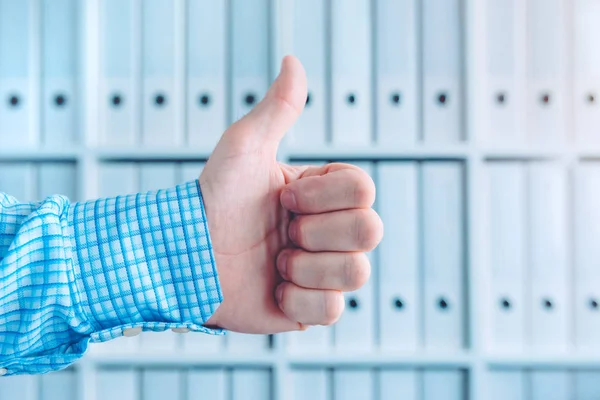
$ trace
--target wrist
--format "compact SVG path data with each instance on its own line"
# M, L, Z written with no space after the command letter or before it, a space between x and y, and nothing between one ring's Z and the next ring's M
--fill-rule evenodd
M221 293L200 192L197 182L191 182L169 189L84 203L74 204L71 215L74 272L85 315L97 331L125 325L148 323L181 323L201 326L210 318L222 300Z

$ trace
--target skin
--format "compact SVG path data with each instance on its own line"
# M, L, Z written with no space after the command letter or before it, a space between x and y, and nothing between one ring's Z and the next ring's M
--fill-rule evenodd
M309 325L329 325L338 320L344 308L343 292L356 290L366 283L370 274L369 261L364 253L376 247L383 236L383 226L379 217L371 208L375 198L375 187L370 177L355 165L337 163L320 166L290 166L276 161L277 146L302 112L307 95L306 75L300 61L288 55L283 61L280 74L262 101L248 114L227 129L203 170L200 180L216 262L224 297L224 301L206 324L238 332L267 334L306 329Z

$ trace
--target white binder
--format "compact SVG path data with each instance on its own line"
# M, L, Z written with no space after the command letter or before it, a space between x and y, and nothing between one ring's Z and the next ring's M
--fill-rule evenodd
M371 14L370 0L331 0L331 73L332 95L331 101L332 107L332 139L335 146L351 145L358 146L370 145L372 141L372 133L371 56Z
M142 130L142 144L151 146L173 145L177 143L177 134L175 130L175 108L177 101L175 91L175 14L175 2L171 0L145 0L142 4L142 73L143 77L142 96Z
M573 14L574 22L572 26L574 30L573 50L574 60L573 59L574 69L573 79L574 91L573 96L575 133L580 141L600 143L600 135L597 128L600 124L600 54L597 50L597 41L594 39L600 37L600 2L593 0L574 0L573 5Z
M487 86L483 100L487 112L485 116L486 128L489 133L488 140L493 143L513 144L525 140L525 115L522 111L524 106L523 102L525 93L522 69L524 62L521 56L525 54L523 40L525 33L525 14L526 2L515 0L487 0L486 5L486 60Z
M55 373L41 375L40 380L41 392L41 400L75 400L78 398L76 374L71 369L66 371L54 372Z
M529 314L531 323L531 344L533 348L548 350L555 352L566 351L568 344L568 333L570 303L567 294L567 285L570 276L567 258L568 230L567 213L566 173L558 166L541 163L532 163L529 167L529 202L528 206L530 239L530 253L531 301Z
M77 183L76 166L74 163L62 162L58 163L43 163L38 165L38 187L37 200L44 200L47 196L58 195L67 196L71 202L75 202L77 198Z
M498 162L488 165L487 195L486 202L489 233L486 240L489 257L491 290L489 294L489 311L491 348L504 352L509 351L517 352L523 349L526 342L526 314L528 307L526 303L527 283L527 225L527 186L525 166L521 163L512 163Z
M229 400L229 388L227 380L227 376L225 370L217 369L199 369L189 371L186 380L187 384L185 393L187 393L186 400L202 400L206 399L217 400Z
M183 377L181 372L173 369L157 369L159 370L149 369L142 372L142 388L141 388L143 400L181 399L183 390Z
M304 331L286 333L287 344L290 351L300 353L312 352L315 353L326 351L331 348L333 337L334 327L317 325L318 326L312 326Z
M113 163L105 163L100 165L98 169L99 171L99 197L114 197L122 195L133 194L138 193L139 183L139 170L134 163L126 162L117 162Z
M528 50L527 57L527 81L528 95L526 100L528 120L527 128L533 142L544 144L553 144L560 143L565 138L567 103L566 77L569 55L566 44L567 33L566 26L567 16L566 0L528 0L527 23L528 28L526 45Z
M338 321L333 327L334 331L334 345L337 350L346 351L365 351L372 348L374 341L374 320L373 280L371 277L361 288L356 291L344 294L346 303L344 312ZM372 164L367 162L355 162L354 164L366 171L372 177L374 177L374 168ZM372 252L368 254L372 266L372 270L376 270L375 259ZM373 272L371 276L377 276Z
M122 400L136 400L140 399L139 376L133 369L108 369L106 370L101 370L97 372L97 379L96 383L97 393L96 400L113 400L117 399Z
M177 171L176 164L168 162L164 162L150 163L143 162L139 164L140 172L140 184L139 189L141 192L152 191L171 188L176 185L177 177Z
M564 371L531 371L531 394L529 398L532 400L562 400L571 398L572 388L572 383L568 372Z
M377 115L376 130L377 144L381 146L393 146L397 148L404 143L414 143L418 140L420 100L418 82L420 78L418 70L418 51L417 47L419 26L417 15L418 0L381 0L376 2L376 46L377 84L376 105Z
M423 43L423 126L424 140L431 143L440 142L447 143L460 141L462 137L463 90L461 70L463 57L461 27L463 26L461 18L461 0L424 0L422 5Z
M220 336L194 332L186 333L182 338L182 344L186 354L196 353L197 354L216 354L224 351L226 338L224 336Z
M5 193L15 198L21 202L29 202L37 200L35 184L36 184L35 169L34 165L29 163L8 162L6 163L0 163L0 192Z
M306 71L308 82L308 91L306 104L303 112L293 128L292 145L322 147L328 140L327 124L329 118L327 113L328 105L327 68L326 39L326 30L328 21L326 15L326 3L320 0L293 1L293 53L302 63Z
M227 102L228 98L226 78L227 68L227 39L228 15L227 2L223 0L190 0L188 3L187 16L187 140L189 145L210 148L214 147L227 126Z
M598 238L600 238L600 211L598 207L598 201L600 194L600 166L595 163L584 163L577 167L575 175L574 196L575 204L573 208L575 216L574 232L575 256L574 291L575 333L575 344L579 350L587 351L600 348L600 272L598 268L598 260L600 260L600 249L598 245Z
M464 196L463 191L463 172L461 164L452 162L431 162L423 165L421 176L422 193L421 202L422 206L421 215L423 226L423 241L424 317L424 344L427 349L448 349L457 350L463 347L465 339L464 260L463 213Z
M140 185L139 189L142 193L148 191L171 188L176 185L177 177L176 163L140 163ZM140 335L141 347L142 352L154 353L155 352L172 352L178 348L181 334L175 333L170 330L162 332L156 332L148 331Z
M25 400L38 400L39 386L39 376L23 375L15 375L17 376L3 377L0 386L0 399L4 400L5 399L10 400L14 399Z
M379 387L380 395L379 400L395 400L399 399L406 400L418 400L420 392L420 378L418 373L414 370L392 369L379 371Z
M575 399L580 400L597 400L600 396L600 372L596 371L576 371L574 375Z
M374 387L374 373L369 370L341 369L333 371L333 400L375 400Z
M11 146L34 145L38 140L37 132L31 122L33 118L33 111L38 109L32 106L36 100L34 96L31 65L32 61L30 46L34 39L35 30L32 21L32 7L35 3L26 1L1 0L0 5L0 122L0 146Z
M43 135L42 142L49 147L59 147L77 141L78 126L77 122L78 106L81 100L77 88L77 80L79 61L78 56L79 40L80 36L78 23L80 2L74 0L42 0L42 69L43 83L42 112L43 120L42 129Z
M269 349L269 335L247 334L232 332L227 332L225 339L227 351L235 353L247 353L264 352ZM219 339L215 339L215 341L219 341Z
M232 372L232 400L262 400L272 398L271 381L271 375L269 370L255 369L237 369Z
M377 198L379 212L385 226L385 234L379 248L379 286L380 290L378 302L380 313L380 344L382 349L391 350L416 350L421 336L420 327L421 306L420 302L419 271L419 229L418 168L416 163L381 162L378 166L378 177Z
M293 388L291 399L296 400L329 400L329 396L330 390L327 370L309 369L299 369L292 372Z
M459 370L425 370L423 373L423 400L462 400L466 398L466 378L463 372Z
M135 92L138 86L135 80L138 53L136 40L140 34L136 34L135 14L140 14L135 0L105 0L100 3L100 65L99 108L100 142L106 145L135 145L137 138L137 125L134 121L138 118L139 106L139 94Z
M525 372L518 370L491 370L488 379L489 387L488 395L491 400L505 400L509 399L514 400L528 400L527 393L528 387Z
M230 119L234 121L240 118L252 109L263 97L266 92L270 82L270 62L269 55L270 31L269 27L271 22L269 16L270 0L231 0L231 24L232 39L231 62L232 82L231 107L233 114Z
M200 176L205 165L205 162L185 162L180 164L179 168L180 170L179 172L178 183L182 183L187 182L193 180L198 180Z

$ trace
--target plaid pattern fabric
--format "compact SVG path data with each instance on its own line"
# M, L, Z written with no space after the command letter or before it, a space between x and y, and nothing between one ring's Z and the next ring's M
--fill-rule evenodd
M72 204L64 196L54 196L38 203L20 203L15 199L0 192L0 368L5 368L8 375L28 373L43 373L64 368L82 356L90 342L102 342L121 336L126 328L140 327L144 330L160 331L172 328L183 328L213 334L222 334L222 330L212 330L202 326L222 302L222 298L199 183L195 181L164 190Z

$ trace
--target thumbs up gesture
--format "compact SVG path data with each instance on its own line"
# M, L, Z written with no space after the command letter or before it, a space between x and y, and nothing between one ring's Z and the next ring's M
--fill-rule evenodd
M222 137L203 170L200 181L216 263L224 300L207 324L238 332L266 334L305 329L311 325L328 325L337 321L344 309L343 292L357 290L368 280L370 273L369 261L364 253L376 247L384 234L380 217L371 208L375 198L375 184L364 171L352 165L337 163L321 166L292 166L280 163L276 159L278 146L284 135L292 126L303 110L307 94L305 70L297 59L288 55L283 61L280 73L263 100L246 116L229 127Z

